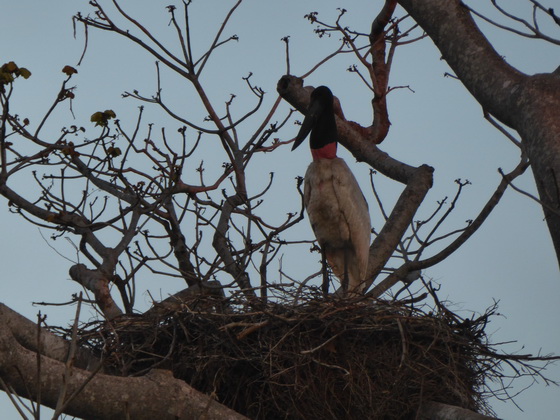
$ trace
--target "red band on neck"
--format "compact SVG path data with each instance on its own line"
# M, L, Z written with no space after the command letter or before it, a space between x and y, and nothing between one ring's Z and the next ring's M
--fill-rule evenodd
M337 142L332 142L321 148L317 149L311 149L312 156L314 160L321 159L333 159L337 157L336 153L337 151Z

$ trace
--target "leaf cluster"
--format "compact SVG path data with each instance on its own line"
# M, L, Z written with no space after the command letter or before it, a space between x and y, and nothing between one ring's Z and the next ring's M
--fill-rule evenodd
M27 80L31 76L31 72L27 68L23 67L19 67L15 62L11 61L4 64L0 67L0 86L6 85L12 83L17 77L21 77Z

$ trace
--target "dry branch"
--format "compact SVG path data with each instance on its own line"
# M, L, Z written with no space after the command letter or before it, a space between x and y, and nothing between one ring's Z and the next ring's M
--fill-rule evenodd
M116 419L133 418L138 420L167 419L198 419L203 418L240 420L245 418L215 401L211 396L202 394L190 387L183 381L173 378L169 371L153 370L146 376L134 378L128 378L87 371L70 366L70 371L64 385L70 398L65 401L65 413L83 418L94 419ZM22 397L34 399L40 391L41 403L53 408L57 405L61 380L68 368L65 363L46 356L41 356L40 380L37 382L36 353L20 344L6 323L6 317L14 317L10 310L2 305L0 313L0 378Z

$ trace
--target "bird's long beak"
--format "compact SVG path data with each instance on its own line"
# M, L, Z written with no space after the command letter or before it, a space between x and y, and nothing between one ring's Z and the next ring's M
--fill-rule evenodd
M293 145L291 151L295 150L303 141L308 135L314 126L323 108L321 102L316 100L312 100L310 104L303 122L299 131L296 137Z

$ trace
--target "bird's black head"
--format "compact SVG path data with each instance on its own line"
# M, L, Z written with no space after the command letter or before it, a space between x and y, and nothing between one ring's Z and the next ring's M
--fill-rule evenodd
M334 114L333 95L330 89L325 86L320 86L315 88L311 95L310 102L306 115L299 132L294 142L292 149L293 150L299 146L311 131L310 146L313 149L319 149L330 143L337 142L338 137Z

